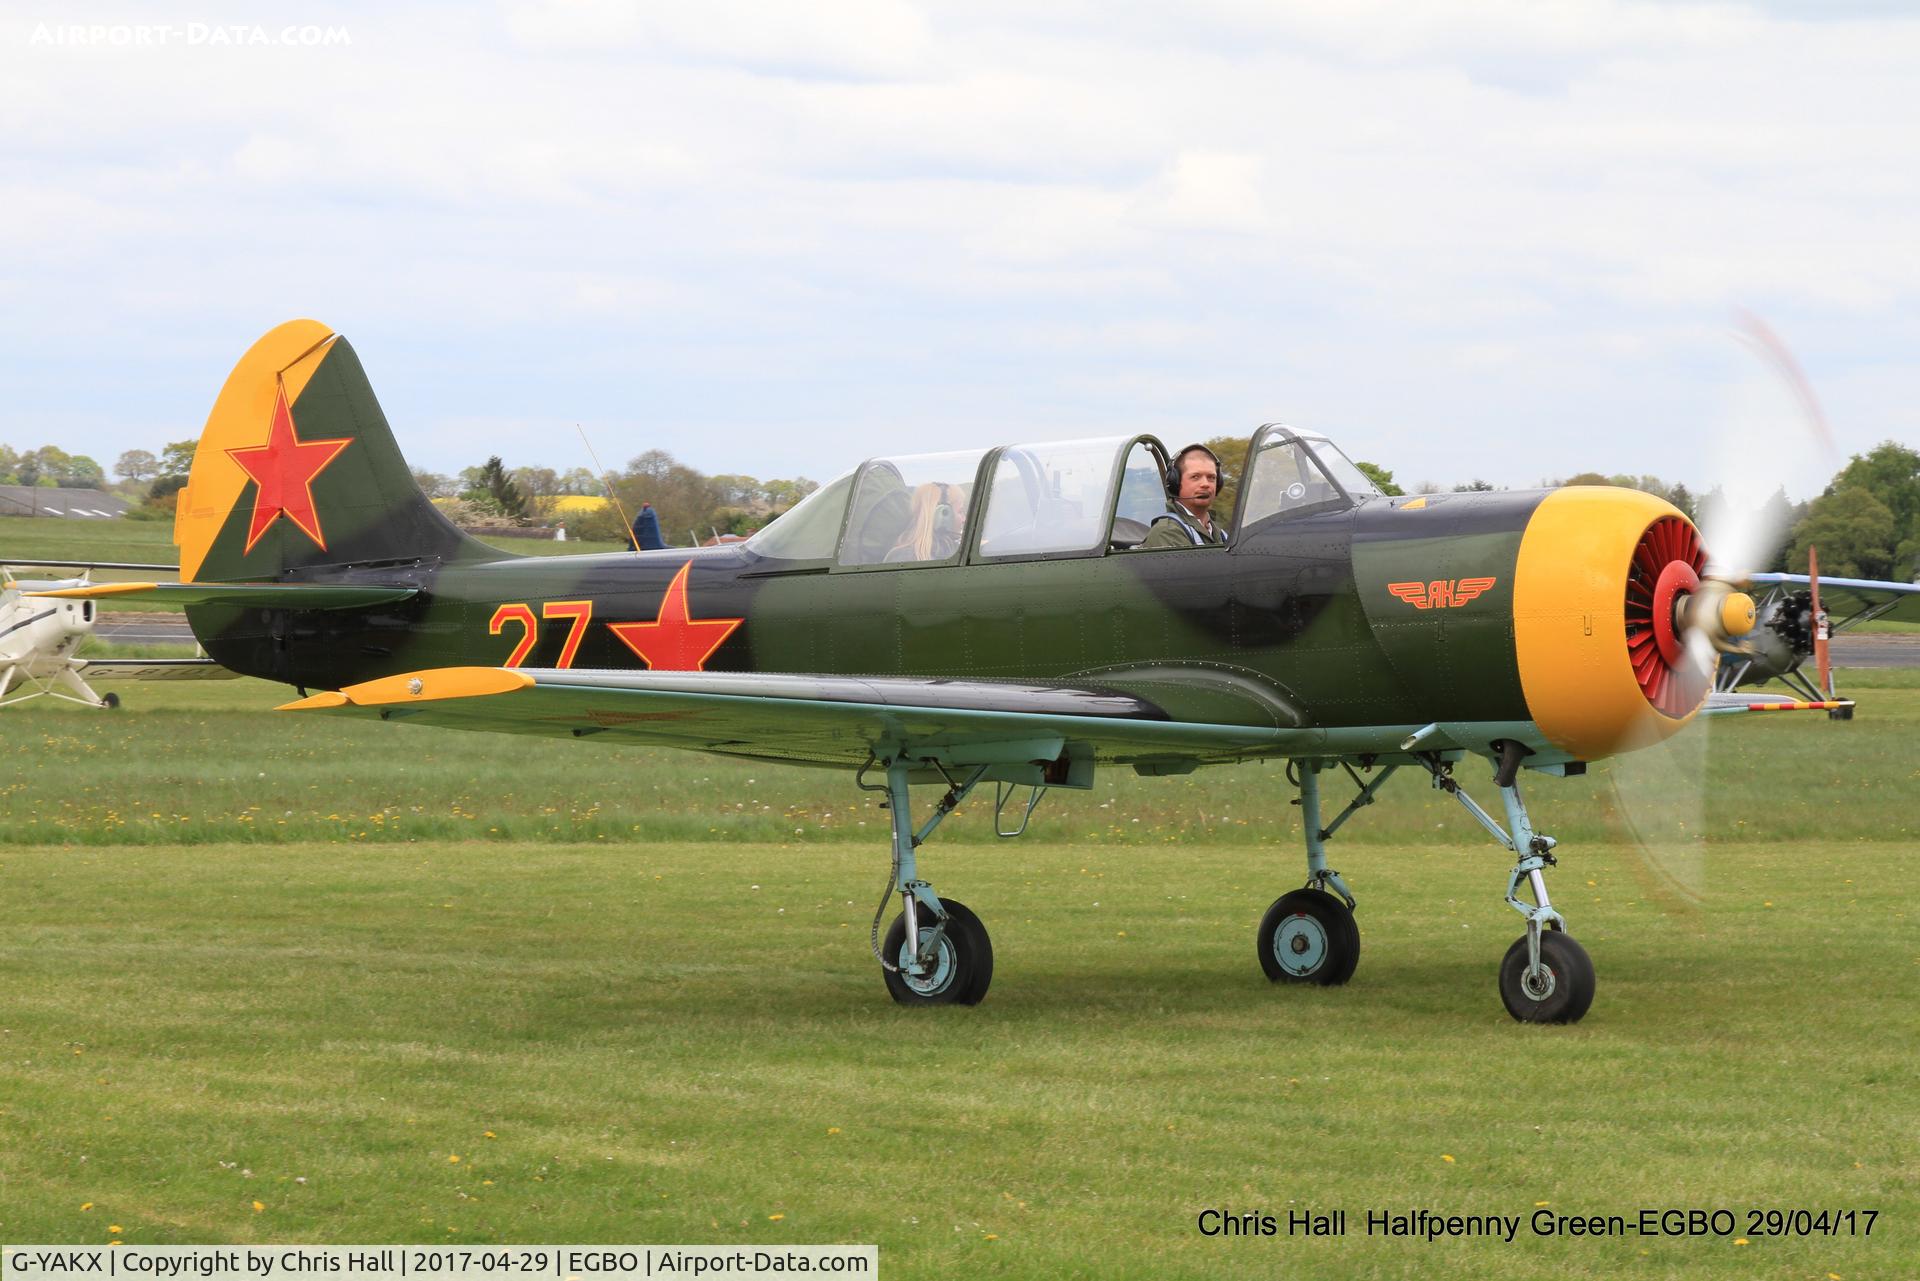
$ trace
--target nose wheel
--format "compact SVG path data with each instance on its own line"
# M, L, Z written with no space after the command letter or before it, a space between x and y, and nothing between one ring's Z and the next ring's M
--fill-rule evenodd
M1595 970L1587 952L1564 931L1564 921L1549 900L1544 871L1557 864L1555 839L1535 832L1518 787L1517 775L1524 750L1510 742L1504 745L1495 781L1507 813L1506 830L1464 792L1451 775L1451 766L1433 758L1424 758L1437 787L1453 795L1501 844L1515 853L1517 860L1509 874L1505 903L1525 917L1527 932L1508 949L1499 967L1498 985L1503 1005L1515 1020L1534 1023L1575 1023L1587 1013L1595 996ZM1519 896L1523 884L1529 889L1531 902Z
M1584 948L1563 931L1547 930L1539 935L1539 966L1530 965L1529 938L1522 935L1507 951L1499 969L1499 990L1506 1009L1517 1021L1536 1023L1573 1023L1586 1014L1595 994L1596 981L1594 967Z

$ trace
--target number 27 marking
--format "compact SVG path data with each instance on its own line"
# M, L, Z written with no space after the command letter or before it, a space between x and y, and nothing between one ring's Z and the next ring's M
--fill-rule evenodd
M504 667L517 668L525 661L538 641L539 625L529 604L522 602L500 604L488 623L488 635L500 636L508 623L517 623L523 628L522 635L504 662ZM564 619L570 623L557 663L559 669L571 668L592 616L593 604L591 600L544 602L540 608L540 618L549 620Z

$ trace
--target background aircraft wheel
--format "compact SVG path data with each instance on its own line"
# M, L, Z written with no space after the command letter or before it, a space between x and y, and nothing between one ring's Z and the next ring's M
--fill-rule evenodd
M992 978L993 962L992 948L986 928L972 911L957 900L940 900L948 916L947 927L935 949L931 969L921 977L883 969L883 976L891 997L899 1004L977 1004L986 994ZM906 948L905 914L895 918L883 941L883 953L904 967ZM924 904L915 903L921 931L930 930L938 920Z
M1524 935L1509 948L1499 969L1499 987L1504 1005L1515 1020L1537 1023L1570 1023L1578 1021L1590 1008L1596 985L1594 968L1586 951L1570 936L1560 931L1541 931L1541 962L1550 973L1545 983L1537 986L1528 980L1528 945Z
M121 705L121 701L117 693L113 692L107 692L102 697L101 702L101 706L109 710L117 709Z
M1299 889L1282 896L1271 905L1262 920L1257 937L1257 951L1262 968L1272 982L1308 982L1329 986L1347 983L1356 969L1360 948L1359 931L1351 912L1340 899L1318 890Z
M1855 709L1851 706L1841 708L1829 709L1828 714L1830 720L1843 720L1850 721L1853 717Z

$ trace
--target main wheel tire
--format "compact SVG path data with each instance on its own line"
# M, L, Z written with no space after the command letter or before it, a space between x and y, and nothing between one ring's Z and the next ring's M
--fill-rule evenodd
M101 701L101 706L109 711L120 707L121 701L117 693L109 691L103 695Z
M976 1005L986 994L992 978L993 962L991 943L985 926L971 910L957 900L941 899L947 918L946 928L934 951L932 970L923 977L912 977L903 970L906 957L906 927L904 913L893 921L883 941L883 954L902 969L881 971L889 993L896 1002L905 1005L938 1004ZM923 904L916 902L920 930L931 930L938 922L936 915Z
M1343 901L1319 890L1299 889L1282 896L1272 904L1261 921L1257 937L1257 954L1264 973L1273 982L1308 982L1326 986L1343 985L1353 976L1360 952L1360 935L1352 914Z
M1589 955L1568 933L1545 929L1541 934L1541 962L1548 972L1544 985L1535 984L1528 979L1529 952L1526 935L1518 939L1508 950L1500 966L1499 984L1502 1000L1509 1014L1517 1021L1535 1023L1573 1023L1582 1018L1591 1006L1596 986L1595 971Z

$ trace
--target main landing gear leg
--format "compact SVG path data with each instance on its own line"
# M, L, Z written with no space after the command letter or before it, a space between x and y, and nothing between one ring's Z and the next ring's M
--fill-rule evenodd
M892 827L892 877L872 923L871 939L889 994L900 1004L977 1004L985 995L992 978L992 950L987 931L976 915L961 902L937 898L930 884L917 876L917 849L985 776L985 766L973 770L964 781L948 780L950 785L931 818L916 832L909 807L909 762L896 758L886 762L886 792ZM887 904L896 894L902 900L902 911L889 928L884 943L879 940L879 923Z
M1592 1004L1596 983L1593 965L1586 951L1566 932L1563 919L1550 903L1543 870L1556 864L1554 839L1534 831L1517 783L1519 757L1509 751L1504 757L1495 779L1507 817L1506 830L1462 790L1451 775L1451 766L1434 758L1423 758L1438 787L1452 795L1499 841L1518 856L1509 874L1505 902L1525 918L1527 932L1510 946L1499 967L1499 988L1504 1005L1514 1019L1525 1022L1573 1023L1583 1017ZM1520 898L1518 891L1524 879L1532 902Z
M1349 981L1357 965L1361 941L1353 915L1355 901L1337 872L1328 867L1324 843L1345 819L1372 797L1391 769L1362 789L1361 796L1328 828L1321 827L1319 775L1323 762L1307 760L1294 763L1300 795L1309 876L1305 887L1280 896L1265 913L1257 934L1257 957L1269 981L1339 985Z

